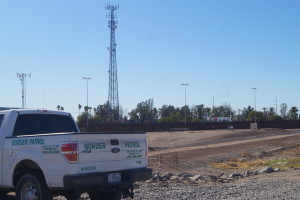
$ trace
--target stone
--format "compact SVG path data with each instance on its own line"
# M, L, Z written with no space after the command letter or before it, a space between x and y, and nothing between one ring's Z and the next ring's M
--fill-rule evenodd
M258 172L259 174L270 173L274 172L274 169L271 167L264 167L258 170Z
M228 178L227 175L224 174L220 176L219 179L227 179Z
M171 176L169 180L177 180L175 179L179 180L179 177L175 175Z
M193 176L190 174L183 174L180 178L180 180L184 180L183 181L187 180L191 177Z
M160 172L158 171L156 171L152 173L152 177L159 177Z
M274 168L274 172L279 172L280 170L280 168Z
M163 174L162 175L161 177L165 179L170 179L170 177L174 175L174 174L167 172Z
M188 178L191 180L196 181L198 181L201 177L201 175L196 175Z
M186 176L190 177L194 176L188 173L180 173L176 175L179 177Z
M146 181L144 182L146 183L153 183L153 181L154 180L150 179Z
M238 179L244 177L240 174L231 174L227 177L229 178Z
M216 182L218 179L218 177L214 175L209 175L209 177L212 182Z
M209 180L209 176L202 176L198 179L206 181Z

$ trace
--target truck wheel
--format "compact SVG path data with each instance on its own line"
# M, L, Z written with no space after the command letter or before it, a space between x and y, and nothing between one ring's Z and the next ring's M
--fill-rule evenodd
M34 173L29 173L22 176L18 182L16 188L16 200L49 200L50 198L49 192L44 179L40 173L38 173L32 172Z

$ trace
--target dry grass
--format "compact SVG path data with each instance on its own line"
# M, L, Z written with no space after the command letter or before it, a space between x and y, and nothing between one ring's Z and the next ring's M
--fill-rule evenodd
M238 160L234 161L232 158L230 161L222 163L212 163L211 166L216 168L227 169L255 169L260 167L265 166L267 165L267 161L263 160L257 160L249 162L250 161L244 161Z
M246 158L250 158L254 157L254 156L248 153L240 153L240 156Z
M289 168L300 168L300 149L299 147L295 147L295 148L287 150L285 150L281 152L280 157L279 156L275 156L271 158L261 158L250 161L246 161L242 159L233 158L229 159L225 162L219 163L212 163L211 166L216 168L225 169L236 169L251 170L266 166L269 166L275 168L280 168L281 170L285 170ZM246 153L241 153L240 156L247 158L252 158L254 157L250 154Z

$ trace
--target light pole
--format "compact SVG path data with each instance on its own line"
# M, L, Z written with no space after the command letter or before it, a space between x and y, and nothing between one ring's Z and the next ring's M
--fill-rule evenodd
M255 122L256 124L256 96L255 92L257 88L252 88L254 92L254 98L255 106L254 110L255 116L254 115Z
M89 77L83 77L81 78L87 81L87 130L88 128L88 115L89 111L88 100L88 81L92 79Z
M22 86L22 108L26 108L26 79L28 75L29 79L31 77L31 73L28 74L24 73L17 73L17 77L20 79Z
M186 86L190 85L187 83L181 83L181 85L185 87L185 128L186 126Z

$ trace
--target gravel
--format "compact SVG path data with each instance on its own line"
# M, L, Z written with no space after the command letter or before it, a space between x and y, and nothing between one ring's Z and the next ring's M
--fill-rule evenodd
M263 174L247 177L231 183L212 183L210 182L206 183L202 181L198 183L194 182L183 182L179 183L167 182L145 183L140 183L139 189L135 189L135 196L134 200L205 200L217 200L221 199L228 200L262 200L260 199L269 200L284 200L282 199L291 200L295 200L300 198L300 170L291 170L283 172L279 172L268 174ZM14 195L8 195L6 196L0 196L0 200L14 200ZM89 196L82 195L81 200L90 200ZM67 200L62 196L54 198L56 200ZM125 200L131 199L129 198Z
M259 175L243 179L233 183L229 183L203 184L173 183L153 183L140 185L140 188L135 190L135 200L163 200L170 199L174 200L219 199L225 199L232 200L230 199L245 200L262 199L266 200L299 199L300 195L300 170L284 172L275 173L268 175Z

